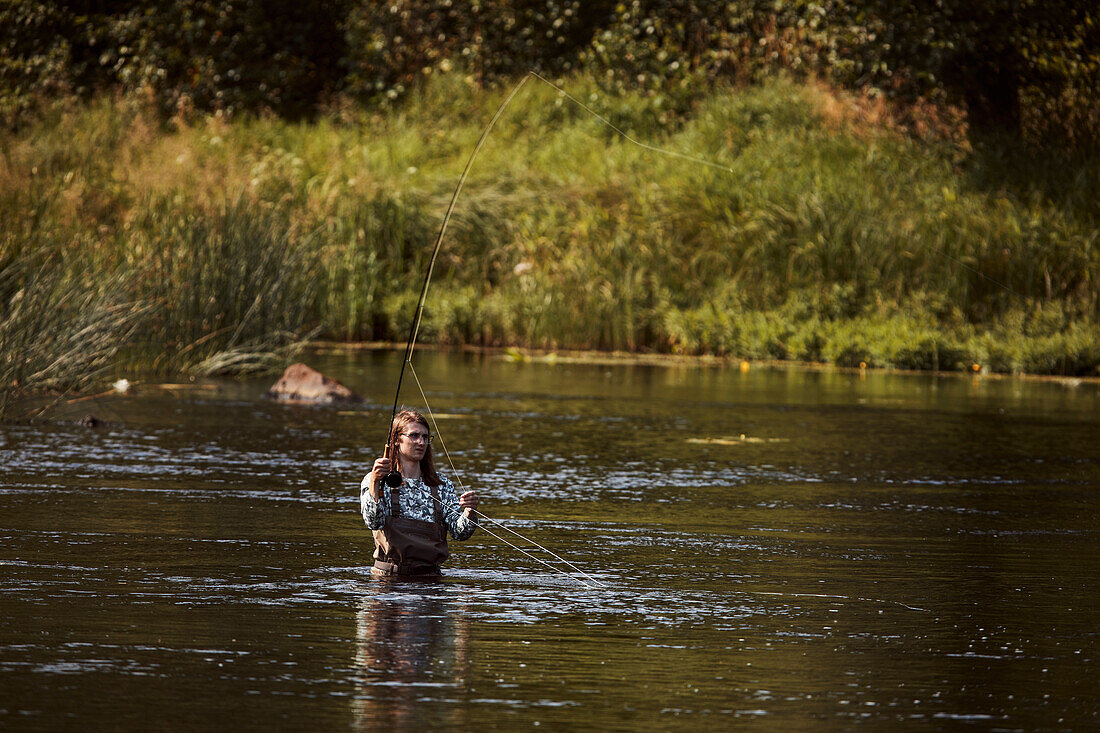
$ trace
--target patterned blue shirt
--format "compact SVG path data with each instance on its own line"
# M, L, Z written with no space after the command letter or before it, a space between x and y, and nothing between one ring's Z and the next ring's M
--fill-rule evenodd
M454 540L463 541L472 536L477 527L477 520L467 516L458 504L458 497L452 482L440 474L441 484L437 487L442 505L444 524ZM434 522L434 503L429 486L421 479L406 479L399 489L399 503L400 515L407 518L430 522ZM383 484L381 488L381 500L375 501L369 490L369 473L361 481L361 511L367 527L372 530L382 529L391 513L390 488Z

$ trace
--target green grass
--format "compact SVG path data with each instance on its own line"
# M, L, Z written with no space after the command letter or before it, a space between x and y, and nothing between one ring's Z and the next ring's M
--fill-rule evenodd
M449 343L668 351L925 369L965 369L976 363L994 371L1095 375L1100 362L1100 161L1019 149L1007 140L971 148L948 141L919 140L845 113L856 101L778 79L753 88L712 90L674 132L652 137L646 99L592 99L593 82L577 76L566 87L652 144L730 166L727 172L638 149L535 80L513 101L476 162L443 245L426 310L421 339ZM30 391L80 389L108 370L231 373L279 368L306 337L403 340L441 217L473 144L507 90L484 92L454 74L437 76L402 108L383 115L349 110L308 124L269 118L206 119L165 129L133 102L106 100L56 113L17 136L0 137L0 381L6 401ZM74 344L94 332L94 344L73 358Z

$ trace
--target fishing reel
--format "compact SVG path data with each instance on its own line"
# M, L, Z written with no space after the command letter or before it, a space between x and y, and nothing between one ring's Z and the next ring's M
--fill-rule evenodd
M397 488L402 484L403 480L402 474L394 468L383 477L383 481L389 488ZM384 453L384 456L388 458L395 455L396 451L391 443L387 443ZM391 462L391 466L396 464Z

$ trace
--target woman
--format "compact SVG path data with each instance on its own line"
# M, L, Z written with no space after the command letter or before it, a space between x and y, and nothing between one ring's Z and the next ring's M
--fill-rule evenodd
M458 541L467 540L474 532L478 524L473 512L479 504L479 496L470 490L457 497L453 484L435 471L431 449L432 438L425 418L415 410L405 410L397 414L392 424L389 444L396 453L396 467L388 454L374 461L372 470L361 482L361 508L367 527L373 530L375 545L373 575L439 576L441 564L448 558L447 531ZM398 470L404 480L398 488L389 488L383 480L392 468Z

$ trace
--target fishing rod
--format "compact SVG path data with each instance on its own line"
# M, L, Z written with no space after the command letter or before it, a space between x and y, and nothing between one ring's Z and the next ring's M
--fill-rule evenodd
M495 125L512 99L516 96L533 74L532 71L518 83L501 103L480 136L466 163L444 216L432 250L411 324L397 383L384 455L394 461L396 454L393 432L393 426L396 416L406 367L411 367L412 358L422 318L423 309L437 257L452 214L462 189L477 156ZM546 548L503 525L498 521L474 509L475 514L504 528L565 563L590 579L597 585L602 585L589 575ZM510 542L487 528L482 527L487 533L527 556L591 588L590 583L580 580ZM403 483L403 477L395 465L382 480L389 488L397 488ZM445 510L456 512L452 508L443 504L442 500L432 496Z
M510 92L500 104L490 121L480 135L467 161L451 198L435 240L411 323L397 382L384 456L396 461L396 448L394 444L393 425L397 414L403 380L406 368L411 366L427 294L438 255L457 201L475 160L491 132L507 107L532 77L551 87L632 144L644 149L730 172L731 168L700 158L653 146L635 139L584 103L559 86L533 71L529 71ZM603 585L567 560L483 513L472 510L479 516L498 525L566 564L598 585ZM403 477L395 464L382 480L391 489L401 486ZM488 533L512 547L559 572L564 572L514 545L498 535L485 528ZM568 574L564 573L578 582L584 582Z
M390 457L394 451L392 431L393 422L396 417L402 383L406 367L411 361L421 321L425 301L437 257L451 217L460 193L472 167L474 161L496 123L509 103L525 85L531 75L526 75L502 102L479 138L467 161L458 183L453 193L434 244L412 321L396 388L389 432L386 445L386 456ZM385 476L384 482L394 489L402 483L402 476L395 468Z
M458 199L475 160L504 111L532 77L552 88L632 144L643 149L732 173L732 168L709 160L650 145L635 139L603 116L559 86L533 71L529 71L516 85L500 104L489 122L480 135L468 159L451 197L434 243L410 326L396 388L384 455L396 461L396 448L394 444L393 425L397 412L406 368L411 366L426 299L438 254ZM471 510L480 516L499 525L565 563L587 577L591 577L572 564L531 540L476 510ZM1015 290L933 247L933 251L956 262L1007 291L1019 295ZM389 488L396 488L402 484L404 478L395 465L382 480ZM528 556L533 556L486 529L487 532ZM539 558L534 559L549 565Z
M406 366L410 364L417 338L425 302L438 254L457 201L475 160L495 125L509 104L523 88L529 79L534 78L549 86L594 117L632 144L647 150L715 168L733 173L732 168L701 158L653 146L635 139L603 116L556 84L533 71L529 71L502 101L480 136L466 163L457 185L453 192L434 244L411 323L400 370L391 414L390 433L397 413L402 384ZM392 488L400 486L402 478L398 471L393 470L384 477L385 483ZM393 457L393 435L387 435L385 456Z

